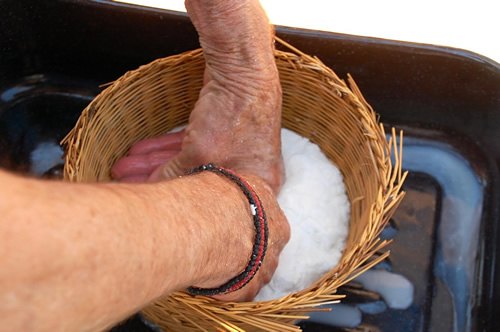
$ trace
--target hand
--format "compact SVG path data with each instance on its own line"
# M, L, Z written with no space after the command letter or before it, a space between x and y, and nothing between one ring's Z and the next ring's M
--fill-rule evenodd
M235 170L248 172L261 176L273 189L277 193L283 181L283 167L280 138L281 94L277 73L271 79L255 78L255 81L262 80L259 89L237 94L224 88L223 84L209 77L201 92L200 97L190 117L189 123L185 131L166 135L138 142L131 148L128 155L117 162L112 170L113 178L122 181L154 181L171 178L183 174L189 169L208 162L212 162ZM239 91L252 90L239 82Z
M270 281L278 265L279 255L290 237L290 228L285 216L277 203L275 196L269 186L260 178L252 175L244 173L240 174L253 188L259 197L264 208L267 218L269 233L267 249L262 265L257 273L249 283L239 290L223 295L214 296L214 298L225 301L251 301L262 287ZM204 288L211 288L220 286L243 271L248 262L254 241L255 232L249 210L240 217L229 217L229 225L223 228L233 235L230 236L235 240L234 233L239 234L237 241L243 243L235 247L243 249L227 251L228 245L227 240L223 245L224 254L220 254L214 259L219 262L223 256L229 255L222 260L229 260L229 264L220 264L224 269L217 271L205 271L206 279L199 282L193 286ZM241 215L244 209L238 209L238 211L227 211L226 217L235 212ZM217 224L222 222L220 216ZM227 270L229 266L233 267L232 270ZM232 182L229 186L236 186ZM243 199L247 205L246 199ZM242 195L238 191L238 195Z
M283 212L279 206L273 193L270 187L266 185L263 181L256 177L251 178L248 174L245 178L250 180L252 184L261 183L260 189L257 185L255 188L263 204L267 216L269 231L269 236L267 250L262 266L251 282L241 289L237 291L223 295L214 297L224 301L249 301L253 300L262 287L270 282L279 262L279 255L290 238L290 226Z
M133 146L128 156L118 161L112 170L113 178L123 181L142 181L147 179L154 181L170 178L184 174L186 170L208 162L212 162L239 172L247 172L260 176L269 184L276 194L283 181L283 164L281 153L280 131L281 127L281 88L277 69L274 61L272 41L272 32L262 10L255 1L228 1L224 4L235 3L246 16L253 13L252 20L261 20L250 26L241 25L239 21L240 17L227 8L227 16L219 7L215 15L221 15L219 19L212 18L213 22L222 22L225 24L216 24L204 22L206 15L200 15L200 6L210 6L201 2L196 3L187 1L188 11L199 32L206 62L204 84L197 102L191 114L187 128L183 133L168 135L140 142Z

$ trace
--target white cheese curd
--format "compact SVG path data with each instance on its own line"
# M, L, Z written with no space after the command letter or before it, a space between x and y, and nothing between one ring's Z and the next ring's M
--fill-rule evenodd
M263 288L256 297L254 301L262 301L275 299L306 288L328 271L337 265L342 255L348 232L350 206L345 189L342 176L339 170L323 153L318 146L290 130L282 129L282 151L285 165L286 179L278 197L278 201L290 224L291 230L291 238L281 254L278 267L270 283Z

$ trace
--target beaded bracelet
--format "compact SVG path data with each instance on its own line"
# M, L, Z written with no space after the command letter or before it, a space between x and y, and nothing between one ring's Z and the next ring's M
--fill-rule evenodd
M224 284L216 288L208 288L188 287L188 292L194 295L201 295L210 296L232 292L240 289L246 285L255 275L259 269L263 261L266 252L268 239L268 229L266 216L259 198L251 186L245 180L241 178L232 171L228 169L209 163L198 167L191 170L189 174L195 174L205 171L209 171L225 177L237 184L244 194L249 202L256 232L251 257L244 271Z

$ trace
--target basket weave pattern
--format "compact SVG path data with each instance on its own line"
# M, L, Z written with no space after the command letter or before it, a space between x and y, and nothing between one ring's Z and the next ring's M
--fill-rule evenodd
M379 235L405 194L400 189L407 174L401 171L402 145L393 128L391 138L387 141L384 128L350 76L347 84L320 61L297 50L285 43L293 52L276 51L275 55L283 91L282 125L318 144L322 150L341 170L351 205L350 229L343 257L337 266L308 288L279 299L265 302L223 303L207 297L194 297L183 292L177 292L160 300L144 310L145 315L167 331L207 330L212 331L300 331L292 322L307 318L307 313L318 309L318 305L338 302L344 296L336 293L337 289L388 256L384 249L388 242L379 240ZM75 127L63 141L66 147L65 179L78 182L110 181L110 168L117 159L125 155L132 144L141 139L160 135L173 128L186 123L202 86L204 63L202 50L195 50L155 61L125 74L95 98L83 112Z

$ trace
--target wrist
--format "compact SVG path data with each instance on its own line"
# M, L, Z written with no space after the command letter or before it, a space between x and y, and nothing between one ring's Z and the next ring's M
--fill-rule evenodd
M238 187L234 185L231 181L210 173L202 173L169 181L169 188L174 187L175 191L174 196L166 195L179 202L172 202L168 206L183 206L179 232L175 236L183 241L178 244L182 247L175 258L179 267L179 275L184 276L180 287L184 289L191 286L211 288L221 285L242 271L248 262L252 248L254 231L251 216L248 210L248 203ZM164 223L164 232L170 232L171 226ZM166 233L167 238L173 234Z
M200 287L192 286L188 288L189 292L196 295L205 295L209 296L228 293L236 291L242 288L251 281L261 267L266 253L268 240L268 228L266 215L263 208L262 203L259 197L252 186L248 182L233 171L229 169L217 166L211 163L208 163L193 169L191 174L198 174L202 172L210 172L224 178L229 180L240 189L248 201L250 213L252 217L255 232L251 255L244 270L232 278L227 282L217 287Z
M200 270L200 282L189 285L204 288L213 288L222 285L241 272L246 266L251 255L255 232L247 200L239 188L229 180L212 173L207 172L203 174L193 175L196 177L201 176L206 182L208 188L206 197L210 197L209 205L215 207L207 213L208 224L204 223L201 228L211 228L213 241L209 241L208 246L204 249L206 254Z

